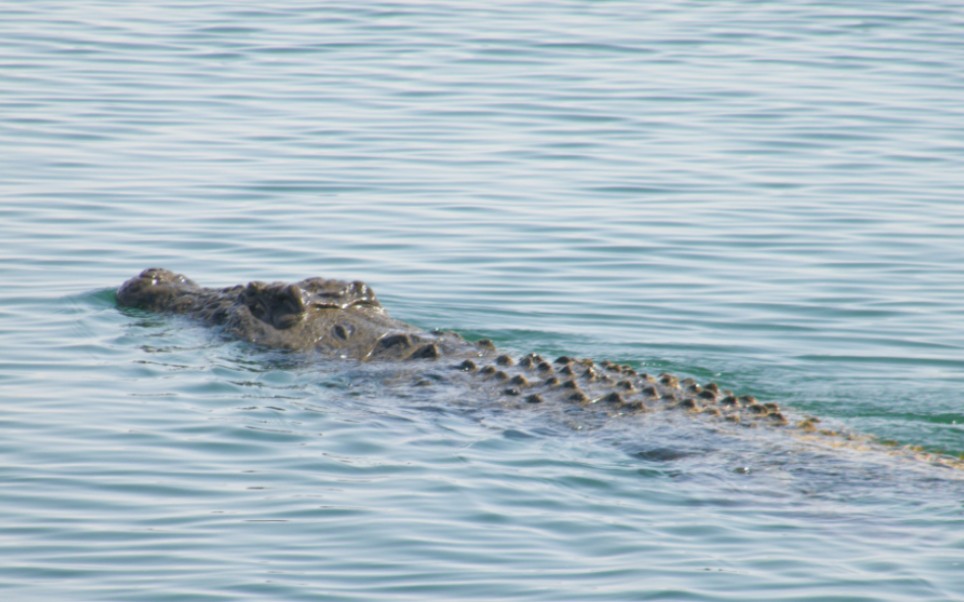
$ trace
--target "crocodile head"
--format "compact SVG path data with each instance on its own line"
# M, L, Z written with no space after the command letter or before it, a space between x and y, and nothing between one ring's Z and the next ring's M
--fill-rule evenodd
M188 315L210 325L222 326L227 335L268 347L291 350L315 349L345 357L367 358L385 336L418 329L389 317L368 285L360 281L348 281L315 277L293 283L252 281L248 284L222 288L201 287L183 275L160 268L149 268L123 284L117 291L117 304L127 307Z

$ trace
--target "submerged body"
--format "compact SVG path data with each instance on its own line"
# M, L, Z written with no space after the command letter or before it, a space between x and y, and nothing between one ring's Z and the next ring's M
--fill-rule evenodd
M159 268L150 268L121 286L116 297L121 306L189 315L207 324L224 328L225 335L268 347L296 351L316 351L330 357L370 361L405 361L447 362L453 370L477 374L477 383L501 396L533 403L555 401L576 404L602 404L611 412L644 412L649 410L678 408L689 412L719 416L731 422L749 421L784 426L789 423L775 403L764 404L749 396L739 397L710 383L702 386L690 379L681 380L669 374L653 376L613 363L561 357L551 362L533 353L518 359L499 353L490 341L470 342L451 332L428 332L389 316L368 284L312 277L296 283L270 283L257 282L218 289L201 287L183 275ZM812 429L813 423L802 423L801 428Z
M498 400L504 405L557 405L570 409L593 409L596 415L608 416L674 410L722 423L785 428L801 434L820 433L838 441L856 441L818 428L819 420L808 416L792 420L774 403L762 403L751 396L738 396L711 383L703 384L668 374L650 375L616 363L562 357L549 361L534 353L518 358L500 353L490 341L469 342L453 332L427 331L389 316L377 299L373 290L364 282L311 278L294 283L252 283L223 288L204 288L184 276L164 269L149 268L117 289L119 306L187 315L209 325L220 327L226 336L271 348L305 352L314 351L333 359L348 359L360 362L404 362L408 373L438 378L439 371L451 373L450 380L467 379L473 397ZM960 460L919 453L921 458L960 467Z

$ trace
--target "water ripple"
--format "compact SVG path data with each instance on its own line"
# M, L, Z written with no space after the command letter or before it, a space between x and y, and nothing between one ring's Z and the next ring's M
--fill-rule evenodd
M377 2L339 5L287 1L268 6L174 0L145 5L37 0L3 7L0 114L0 246L5 287L0 311L1 473L10 486L0 498L0 588L5 599L577 599L785 600L953 600L962 593L960 489L932 473L907 475L895 464L868 465L754 439L754 446L644 425L583 433L439 400L394 399L373 379L223 343L185 322L116 311L111 287L148 265L167 265L210 285L322 275L370 280L395 316L494 340L505 349L614 358L647 369L693 374L880 437L960 453L964 275L962 188L964 55L956 3L829 2L517 3Z

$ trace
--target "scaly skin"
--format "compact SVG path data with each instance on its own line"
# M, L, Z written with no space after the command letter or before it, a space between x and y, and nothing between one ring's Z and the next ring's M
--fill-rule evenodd
M602 416L674 410L732 423L787 428L803 438L822 437L831 445L881 448L866 437L856 437L819 429L819 419L808 417L790 421L776 403L761 403L751 396L737 396L710 383L704 385L668 374L653 376L616 363L561 357L551 362L533 353L518 359L499 353L490 341L469 342L452 332L428 332L389 316L368 284L312 277L296 283L269 283L257 282L218 289L201 287L184 276L161 268L150 268L124 283L116 292L119 306L187 315L209 325L220 327L226 336L271 348L303 352L316 351L328 357L351 359L364 362L391 361L423 362L424 369L415 364L415 372L430 372L429 367L452 370L452 378L467 378L474 395L512 405L557 403L592 408ZM914 450L913 457L960 469L964 464L961 460Z
M551 401L605 407L608 413L640 412L676 408L687 412L718 416L729 421L784 426L789 423L775 403L761 403L749 396L738 397L712 383L703 385L665 373L655 377L615 363L562 357L550 362L533 353L518 360L498 352L490 341L471 343L451 332L427 332L389 316L367 284L311 277L296 283L252 283L219 289L203 288L184 276L161 268L150 268L121 286L116 294L120 306L189 315L209 325L222 327L227 336L268 347L296 351L317 351L330 357L351 358L362 361L397 360L448 361L454 370L477 374L477 381L499 396L535 404ZM813 420L797 425L806 430L814 429Z

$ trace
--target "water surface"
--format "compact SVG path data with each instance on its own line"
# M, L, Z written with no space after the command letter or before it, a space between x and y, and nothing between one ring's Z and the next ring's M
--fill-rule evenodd
M964 454L964 204L964 46L958 2L668 2L314 3L161 2L146 6L113 2L40 0L0 7L0 393L4 402L0 422L0 595L11 600L915 600L964 600L964 520L960 479L937 468L843 450L817 450L765 434L734 441L640 420L577 431L537 416L473 407L473 393L409 397L358 370L227 343L186 321L117 311L112 289L148 265L168 266L210 286L320 275L367 280L394 316L493 340L508 351L612 358L654 373L665 370L716 382L854 431L950 454Z

